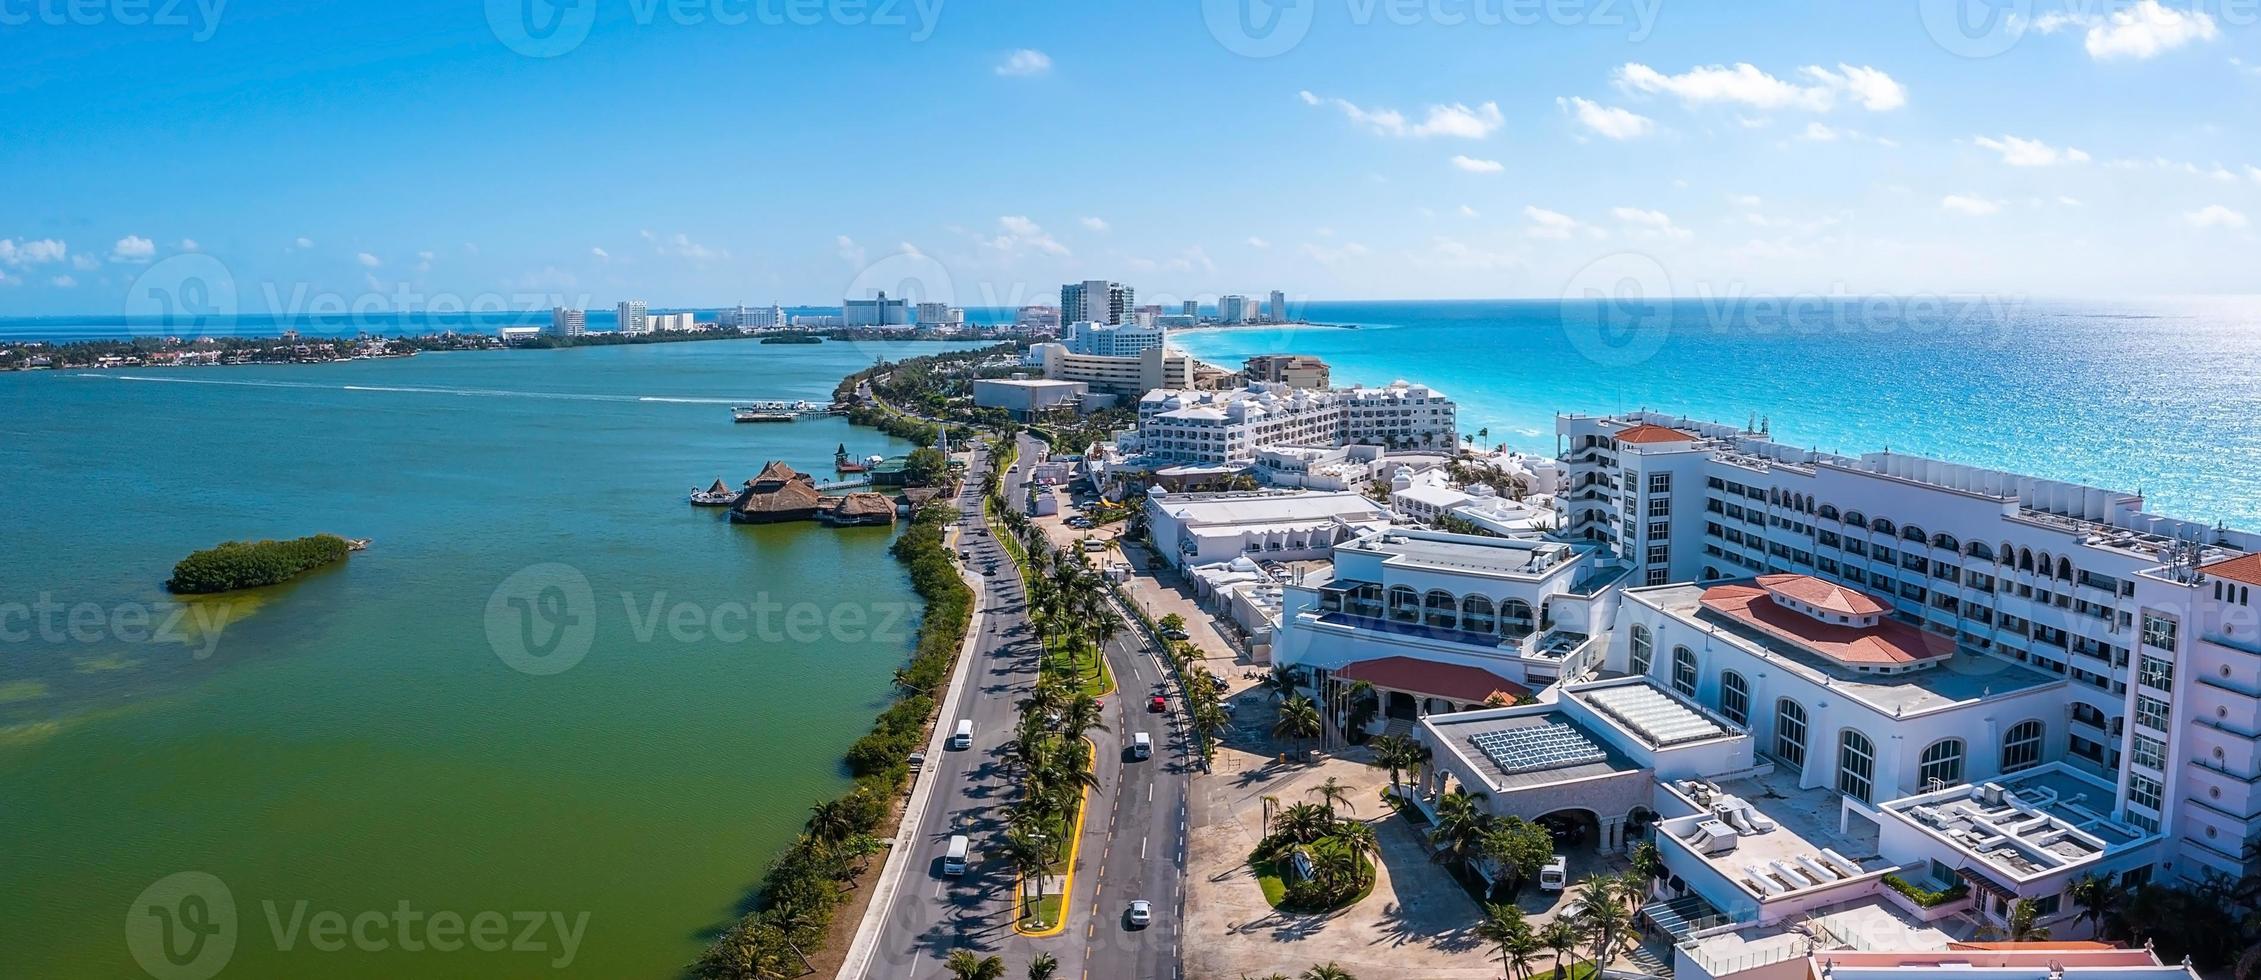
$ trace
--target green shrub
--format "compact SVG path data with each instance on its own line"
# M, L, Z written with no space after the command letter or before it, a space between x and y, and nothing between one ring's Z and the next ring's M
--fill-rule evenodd
M1923 908L1930 908L1962 899L1970 893L1968 883L1959 882L1943 890L1928 890L1892 874L1887 874L1882 879L1886 884Z
M335 535L323 534L286 541L234 541L196 552L178 562L166 587L172 592L184 594L207 594L277 584L304 572L345 559L351 550L347 541Z

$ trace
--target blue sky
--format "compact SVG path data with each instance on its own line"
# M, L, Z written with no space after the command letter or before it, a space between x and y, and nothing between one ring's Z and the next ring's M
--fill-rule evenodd
M1974 292L2076 297L2251 292L2261 203L2261 12L2252 0L1921 0L1907 3L1558 0L1551 23L1534 0L1265 0L1024 2L1017 0L579 0L546 51L512 33L521 0L360 3L177 0L0 0L0 315L133 311L132 284L184 252L233 281L241 309L580 300L599 307L633 295L659 306L829 302L862 285L915 281L968 306L1046 297L1065 279L1117 278L1156 298L1284 289L1303 298L1552 297L1630 254L1681 294ZM1956 9L2007 12L1991 32L1942 26ZM1230 25L1277 15L1280 28L1255 37Z

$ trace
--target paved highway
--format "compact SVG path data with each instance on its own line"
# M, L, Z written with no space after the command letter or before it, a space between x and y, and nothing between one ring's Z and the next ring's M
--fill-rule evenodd
M1001 758L1015 725L1015 703L1032 688L1040 651L1025 614L1025 594L1009 559L981 523L980 494L990 462L978 448L959 505L963 516L957 546L984 584L977 605L977 639L952 711L937 722L946 734L962 717L975 723L973 749L931 754L920 780L933 780L901 876L877 883L882 911L859 941L872 944L868 956L850 955L843 980L947 978L944 960L956 948L1004 958L1008 976L1022 976L1033 957L1047 952L1059 960L1058 977L1139 980L1179 977L1187 782L1194 767L1174 691L1168 692L1171 713L1150 713L1147 698L1161 692L1166 675L1135 625L1108 647L1118 692L1107 699L1107 730L1094 732L1102 787L1089 795L1065 929L1048 936L1025 936L1012 929L1013 870L998 848L1017 789ZM963 833L972 840L972 861L963 878L944 877L939 864L950 835ZM1016 467L1005 478L1006 499L1018 502L1030 459L1041 445L1023 435ZM1132 930L1125 921L1129 901L1150 900L1156 919L1149 928ZM1124 748L1139 731L1149 732L1156 746L1153 759L1130 761Z

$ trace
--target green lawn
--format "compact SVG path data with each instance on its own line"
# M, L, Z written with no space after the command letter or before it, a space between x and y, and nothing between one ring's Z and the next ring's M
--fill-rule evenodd
M1056 894L1047 894L1034 905L1023 904L1024 916L1019 924L1025 928L1046 928L1061 922L1063 897Z
M1250 866L1268 904L1284 912L1297 913L1332 912L1351 907L1368 897L1378 881L1378 875L1370 858L1361 854L1360 863L1367 882L1359 891L1332 908L1318 909L1290 908L1284 905L1287 885L1284 880L1285 868L1276 862L1253 862Z

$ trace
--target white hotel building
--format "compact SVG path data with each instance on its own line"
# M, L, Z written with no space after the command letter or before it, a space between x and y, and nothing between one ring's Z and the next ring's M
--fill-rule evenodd
M1563 537L1607 545L1632 565L1628 587L1605 660L1610 669L1642 674L1750 731L1755 749L1796 789L1831 792L1882 829L1883 854L1934 853L1933 882L1960 875L1984 896L2004 891L2045 902L2052 920L2074 911L2056 898L2073 869L2190 879L2261 872L2261 621L2251 600L2261 581L2260 535L2145 513L2140 496L1892 453L1848 457L1796 449L1737 427L1644 413L1622 417L1561 416L1557 426L1568 477ZM2005 804L1988 783L2012 784Z
M1219 464L1254 460L1261 449L1274 446L1338 446L1354 444L1451 448L1457 444L1456 406L1447 396L1428 387L1399 381L1380 388L1357 387L1324 391L1294 389L1283 383L1259 382L1240 389L1219 392L1165 389L1149 391L1138 401L1138 450L1160 460Z

